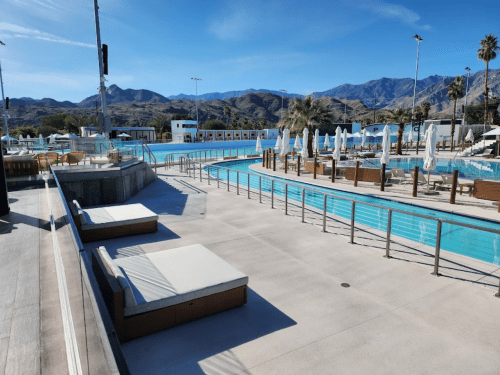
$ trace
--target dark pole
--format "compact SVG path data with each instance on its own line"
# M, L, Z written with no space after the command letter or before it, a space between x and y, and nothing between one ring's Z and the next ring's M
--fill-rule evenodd
M0 217L8 214L10 211L8 195L7 184L4 166L3 157L3 146L0 141Z
M385 180L386 168L386 164L382 164L381 171L381 178L380 191L385 191Z

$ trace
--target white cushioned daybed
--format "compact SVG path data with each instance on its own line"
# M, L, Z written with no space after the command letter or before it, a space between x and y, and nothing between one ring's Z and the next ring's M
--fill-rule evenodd
M116 259L111 259L104 246L94 250L92 256L92 268L114 325L116 334L121 341L125 341L230 308L240 306L247 302L247 291L248 277L227 263L202 245L198 244L180 248Z
M69 205L76 226L83 243L88 242L139 234L149 233L157 231L158 215L141 204L135 204L111 206L106 206L82 209L77 201L73 200Z

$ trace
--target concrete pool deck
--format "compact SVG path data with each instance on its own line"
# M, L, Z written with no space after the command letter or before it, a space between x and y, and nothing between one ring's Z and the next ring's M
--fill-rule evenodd
M493 297L498 288L500 266L443 251L439 278L431 275L434 249L424 245L395 237L391 244L392 259L385 259L385 236L379 231L356 225L355 244L348 243L349 227L346 220L329 220L326 233L321 232L321 219L313 210L307 210L305 225L298 219L299 207L290 205L289 215L285 215L278 200L274 211L267 202L267 197L260 205L254 192L249 200L245 192L238 196L233 185L228 193L225 185L208 184L171 169L158 171L158 179L125 203L141 203L160 215L158 232L154 233L86 244L86 251L103 244L115 258L200 243L249 276L249 299L246 305L125 343L122 349L132 374L355 374L420 373L455 374L489 374L498 372L500 365L500 322L498 315L500 299ZM350 284L349 288L341 287L342 282ZM312 177L303 176L311 183Z

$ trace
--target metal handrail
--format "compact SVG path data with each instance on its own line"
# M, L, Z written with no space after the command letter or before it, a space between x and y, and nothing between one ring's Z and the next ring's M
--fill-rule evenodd
M147 143L146 144L144 140L142 140L143 159L145 162L144 154L145 156L145 152L147 152L149 160L149 163L147 164L151 164L152 159L154 162L155 169L155 173L157 173L157 161L155 156L149 147Z

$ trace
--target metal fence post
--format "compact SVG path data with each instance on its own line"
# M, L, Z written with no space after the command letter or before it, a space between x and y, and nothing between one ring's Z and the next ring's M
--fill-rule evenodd
M288 184L285 184L285 215L288 215L288 193L287 195L288 191Z
M354 232L355 214L355 203L353 200L352 204L351 215L351 226L350 243L353 244L354 242Z
M227 169L227 191L230 191L229 180L229 169Z
M215 167L218 169L216 169L217 175L217 188L221 187L220 186L219 171L219 167Z
M238 170L236 175L237 179L237 195L239 195L239 172Z
M202 182L202 166L201 162L199 163L200 169L200 182ZM201 160L201 157L200 158Z
M274 206L274 180L271 180L271 207L273 210Z
M247 188L248 195L248 199L250 199L250 173L248 173Z
M391 258L390 253L390 238L391 234L392 216L392 210L389 209L388 212L387 230L386 245L386 253L384 256L384 257L389 258Z
M326 232L326 220L327 202L327 196L328 195L324 194L323 211L323 232Z
M305 220L305 188L303 188L302 191L302 223L306 222L305 221L304 218Z
M262 203L262 186L261 182L262 180L261 176L259 176L259 203Z
M441 220L438 220L437 227L436 243L435 260L434 271L430 274L437 276L439 276L439 266L440 252L441 232L442 228L442 224Z
M210 185L210 165L207 165L207 173L208 185Z

